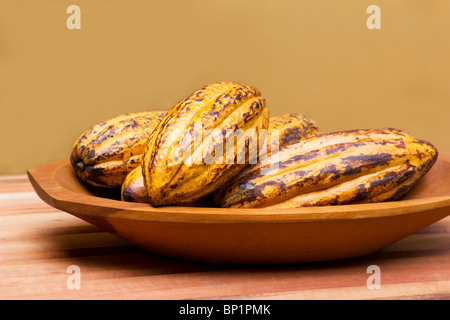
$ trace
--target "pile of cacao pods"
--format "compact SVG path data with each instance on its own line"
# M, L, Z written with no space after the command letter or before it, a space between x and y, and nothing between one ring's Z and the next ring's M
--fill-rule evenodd
M301 114L288 114L270 118L266 102L258 89L233 82L218 82L206 86L194 92L168 111L149 111L125 114L97 123L82 134L74 143L70 159L77 176L85 183L98 188L121 188L121 200L146 203L153 206L179 205L186 206L201 206L204 202L218 207L251 208L271 207L288 208L388 201L399 200L430 170L439 155L436 149L430 142L416 139L400 129L364 129L325 133L320 133L317 123Z

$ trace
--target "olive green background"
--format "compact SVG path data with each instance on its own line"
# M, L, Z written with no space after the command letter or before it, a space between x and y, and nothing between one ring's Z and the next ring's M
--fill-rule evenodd
M317 121L323 132L359 128L396 127L435 144L441 152L450 150L449 129L450 105L450 1L443 0L351 1L234 0L156 1L134 0L42 0L38 1L1 0L0 21L0 174L25 173L27 169L43 163L68 157L73 142L81 132L96 122L122 113L153 109L168 109L196 89L210 82L229 80L255 86L261 90L266 99L272 115L294 112L302 113ZM67 7L76 3L81 9L81 30L70 30L66 27ZM368 30L366 8L373 3L381 7L381 30Z

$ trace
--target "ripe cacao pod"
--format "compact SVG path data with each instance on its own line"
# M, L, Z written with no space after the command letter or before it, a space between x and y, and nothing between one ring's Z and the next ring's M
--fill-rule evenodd
M146 203L150 202L146 189L142 173L142 165L140 165L134 169L130 172L129 172L124 181L121 188L121 200L124 201Z
M296 113L292 113L270 118L269 125L267 142L273 140L271 144L277 144L277 148L282 148L297 142L301 140L318 134L319 133L319 129L315 121L312 120L301 114ZM270 139L270 132L275 129L278 130L278 139Z
M221 82L208 85L198 90L172 108L161 121L150 138L145 149L142 162L143 168L142 172L150 203L154 206L169 205L177 205L195 202L215 190L231 177L245 168L248 163L246 160L254 147L251 137L244 135L236 135L236 131L246 133L248 129L257 132L261 129L268 129L269 115L265 100L257 89L249 86L245 86L232 82ZM234 141L235 137L238 141L234 146L224 150L225 141Z
M274 149L277 149L294 143L304 138L312 136L318 133L319 129L314 121L308 118L303 115L294 113L270 118L269 123L267 137L266 141L271 141L270 134L271 130L274 129L278 130L278 135L279 139L273 139ZM142 174L142 167L140 166L128 174L122 186L121 194L122 200L126 201L147 203L150 202L145 187ZM269 148L268 152L272 151Z
M166 112L157 110L134 113L123 114L97 123L80 135L78 139L74 142L70 158L71 164L79 178L90 185L98 187L105 187L112 188L121 186L127 174L140 164L140 159L144 150L146 143L154 129L164 116Z
M221 203L221 207L263 207L286 208L386 201L399 199L408 192L421 177L426 174L436 161L438 153L436 149L431 143L416 139L403 131L395 129L371 129L343 131L318 135L301 141L281 149L277 154L271 156L237 176L225 191Z
M277 152L281 149L297 142L303 139L317 135L319 132L316 122L308 118L301 114L293 113L295 114L286 114L279 116L270 118L266 141L270 146L265 156L270 156L272 152ZM233 184L234 176L217 190L214 195L214 201L216 205L220 205L225 191L232 182ZM245 172L252 170L253 164L243 170L242 175L245 175ZM262 161L265 157L262 157L258 160Z

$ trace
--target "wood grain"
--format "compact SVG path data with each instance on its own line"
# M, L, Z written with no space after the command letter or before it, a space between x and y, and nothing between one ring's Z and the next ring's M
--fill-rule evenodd
M226 299L280 299L284 300L309 299L450 299L450 220L449 216L375 253L358 258L331 262L262 266L224 265L192 262L167 258L146 252L117 237L67 213L51 207L38 198L24 176L0 178L0 222L0 299ZM81 289L71 289L67 288L67 280L70 274L66 272L69 265L78 265L81 271ZM381 289L368 289L366 283L370 275L366 272L369 265L380 266Z

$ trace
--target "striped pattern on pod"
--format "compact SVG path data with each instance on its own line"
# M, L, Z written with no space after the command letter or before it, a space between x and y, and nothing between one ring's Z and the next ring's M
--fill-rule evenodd
M301 139L315 135L319 132L319 129L314 121L308 118L303 115L294 113L295 114L286 114L279 116L270 118L269 123L267 141L271 141L270 134L271 130L274 129L278 130L278 135L279 139L274 139L273 144L275 149L297 142ZM124 201L147 203L150 203L145 187L142 174L142 168L141 166L129 173L122 186L121 194ZM268 152L270 152L272 148L268 148Z
M212 192L233 176L249 165L245 160L251 152L255 145L247 135L235 136L236 131L245 132L251 129L256 133L260 129L267 129L269 121L269 112L264 99L256 88L232 82L218 82L203 87L195 92L172 108L160 122L145 149L142 162L144 183L149 197L149 201L153 206L186 204L194 202ZM235 147L224 151L218 151L229 139L236 140Z
M92 186L112 188L121 186L128 173L140 164L140 160L148 139L153 131L164 116L166 112L157 110L134 113L122 114L118 116L102 121L94 125L80 135L73 144L70 160L73 168L80 179Z
M287 208L385 201L400 199L432 167L436 160L438 153L435 147L427 141L419 140L400 130L394 129L361 129L317 135L280 149L278 153L269 157L239 175L225 191L221 203L222 207L266 207Z

